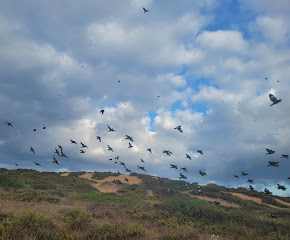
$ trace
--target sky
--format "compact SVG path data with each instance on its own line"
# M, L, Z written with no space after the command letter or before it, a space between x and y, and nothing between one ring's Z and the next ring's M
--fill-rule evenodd
M187 176L189 182L212 183L229 187L249 187L247 179L254 179L254 188L261 191L266 187L281 196L290 196L290 159L282 159L281 154L290 154L290 100L289 96L290 82L290 5L288 0L182 0L178 1L150 0L105 1L91 0L80 1L54 0L43 2L33 0L23 1L3 1L0 13L0 168L17 169L16 162L20 167L45 171L109 171L125 173L124 168L108 159L118 157L132 172L145 173L136 166L144 166L148 174L175 179L182 173ZM55 156L61 165L51 163L59 144L68 158ZM283 101L271 107L270 93ZM267 167L269 161L278 161L281 167ZM234 178L233 175L241 175L241 170L249 173L246 177ZM126 135L133 137L132 148L128 148L129 144ZM278 183L287 187L286 191L276 189ZM266 148L274 150L274 154L266 155ZM163 150L172 151L171 157L164 154ZM176 164L179 170L171 169L169 164ZM207 176L198 175L199 170L206 172ZM180 167L187 167L188 173L181 171ZM115 132L108 132L108 125L113 128ZM89 148L81 148L80 142L84 143ZM111 146L115 152L108 151L107 145ZM5 122L11 122L14 128L7 126ZM181 124L182 133L175 129ZM70 139L75 140L78 144L71 144ZM101 135L102 143L95 137ZM35 154L30 151L30 146L34 148ZM80 149L86 150L84 154L80 154ZM144 14L143 7L150 11ZM32 162L38 162L42 166L37 166ZM148 147L152 149L152 153L147 152ZM203 150L203 156L196 150ZM185 157L191 155L191 160Z

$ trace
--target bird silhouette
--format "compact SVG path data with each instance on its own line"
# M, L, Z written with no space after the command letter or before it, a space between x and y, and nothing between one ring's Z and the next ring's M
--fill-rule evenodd
M279 162L269 161L268 160L269 165L267 165L267 167L270 166L279 167Z
M34 165L41 166L39 163L35 162L32 163L36 164Z
M108 145L107 144L108 148L108 151L110 151L114 152L112 148Z
M63 152L62 150L60 156L63 157L68 158Z
M18 167L20 166L16 163L14 164Z
M71 139L70 140L72 144L77 144L77 142Z
M266 188L265 187L264 191L267 195L272 196L273 196L272 193L273 192L271 192Z
M86 145L81 142L80 142L82 146L80 147L83 148L88 148Z
M197 150L197 153L201 153L199 154L203 155L203 151L201 150Z
M9 122L4 122L8 125L7 126L13 127L13 125Z
M199 173L201 176L205 176L208 175L204 172L200 170L199 169Z
M137 166L137 168L146 172L147 172L145 169L145 167Z
M234 175L235 178L239 178L239 176L238 175Z
M148 148L147 151L149 151L151 154L152 152L151 148Z
M127 168L125 168L125 171L128 172L133 172Z
M191 157L187 154L186 153L186 158L187 158L191 160Z
M249 189L250 191L254 191L254 188L250 185L249 184Z
M129 147L127 148L132 148L134 146L132 145L131 145L130 141L129 143Z
M128 135L127 134L125 139L127 140L131 140L130 141L134 142L132 137Z
M171 166L171 168L173 168L177 169L177 165L170 164Z
M217 201L214 201L213 205L216 206L221 206L221 203Z
M166 155L171 156L171 154L173 154L171 151L167 150L163 150L163 153L168 154Z
M266 149L267 153L264 155L273 154L276 152L270 149Z
M109 131L107 132L116 131L108 125L107 126L109 129Z
M146 162L142 159L141 158L141 162L145 163Z
M270 94L269 93L269 97L272 102L272 104L270 106L277 104L283 100L281 99L278 100L274 95Z
M54 163L58 165L60 165L55 156L54 154L52 163Z
M130 181L126 178L124 178L126 182L128 182Z
M117 160L119 160L119 156L118 156L114 158Z
M144 13L144 15L147 11L148 12L150 11L148 10L143 7Z
M179 131L179 132L183 133L182 128L181 130L181 125L178 126L173 129L175 129Z
M63 150L63 149L61 145L58 145L59 148L62 152Z
M277 188L283 190L284 192L287 188L285 186L278 184L277 183Z
M243 171L241 172L243 176L247 176L249 174Z
M34 155L35 153L34 148L30 146L30 153L31 151Z
M56 148L55 147L55 152L59 157L60 153L59 150Z
M85 153L85 151L81 149L80 148L80 153L83 153L81 154Z
M253 183L253 180L249 179L248 178L247 182L252 183Z
M183 167L183 168L180 169L184 171L187 172L187 167Z
M101 109L103 110L98 111L103 115L105 110Z
M97 138L101 143L101 137L99 136L97 136Z
M187 177L181 173L180 174L179 180L180 179L187 179Z
M281 158L289 159L289 155L284 154L283 153Z

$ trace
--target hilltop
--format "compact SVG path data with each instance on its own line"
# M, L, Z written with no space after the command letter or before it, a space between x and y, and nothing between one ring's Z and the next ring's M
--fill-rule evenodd
M142 239L146 240L155 239L248 239L290 239L290 197L269 196L261 192L251 191L244 188L228 188L212 184L202 186L202 193L198 194L198 183L189 183L184 181L162 178L162 184L157 177L134 173L127 175L110 172L73 172L67 173L45 172L39 172L35 170L21 169L14 170L0 169L0 235L1 239ZM220 206L213 205L215 201L220 202ZM169 193L169 189L173 190L175 194ZM270 214L277 218L269 218Z

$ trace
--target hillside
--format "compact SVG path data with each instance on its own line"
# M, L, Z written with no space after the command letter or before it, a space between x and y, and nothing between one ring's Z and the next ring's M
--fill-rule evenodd
M290 198L275 196L269 196L263 193L240 188L236 189L209 184L201 187L202 194L198 193L198 183L190 183L167 179L160 180L153 176L133 173L126 175L109 172L73 172L67 173L45 172L38 172L34 170L20 169L14 170L0 169L0 239L7 239L145 239L167 239L262 239L290 239ZM220 206L213 205L214 201L220 202ZM269 218L270 214L277 218Z

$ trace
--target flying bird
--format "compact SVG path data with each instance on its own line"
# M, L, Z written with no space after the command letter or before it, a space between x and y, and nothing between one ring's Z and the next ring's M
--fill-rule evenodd
M187 179L187 177L181 173L180 174L179 180L180 179Z
M107 126L109 129L109 131L107 132L116 131L108 125Z
M201 150L197 150L197 153L201 153L199 154L203 155L203 151Z
M132 145L131 145L130 141L129 143L129 147L127 148L132 148L134 146Z
M16 163L14 164L18 167L20 166Z
M187 158L191 160L191 157L187 154L186 153L186 158Z
M239 178L239 176L238 175L234 175L235 178Z
M56 148L55 147L55 152L59 157L60 154L58 149Z
M277 183L277 188L283 190L284 192L287 188L285 186L278 184Z
M247 182L252 183L253 183L253 180L249 179L248 178Z
M178 126L173 129L175 129L181 132L182 134L183 132L181 128L181 125Z
M4 122L8 125L6 126L10 126L13 127L13 125L9 122Z
M271 192L266 188L265 187L264 191L267 195L272 196L272 192Z
M81 149L80 148L80 153L83 153L81 154L85 153L85 151Z
M36 164L34 165L41 166L39 163L35 162L32 163Z
M266 149L267 153L264 155L273 154L276 152L270 149Z
M52 163L57 163L55 164L60 165L55 156L54 154Z
M206 176L207 174L206 173L201 171L202 170L199 170L199 174L202 176Z
M272 102L272 104L270 106L277 104L283 100L281 99L277 100L277 99L274 95L270 94L269 93L269 97Z
M30 153L31 151L34 155L35 154L34 147L33 149L30 145Z
M183 168L180 169L184 171L187 172L187 167L183 167Z
M214 201L213 205L216 206L221 206L221 203L217 201Z
M58 145L59 148L62 152L63 150L63 149L61 145Z
M68 158L63 152L64 151L61 151L61 155L59 156L63 157Z
M167 150L163 150L163 153L168 154L166 155L171 156L171 154L173 154L171 151Z
M241 172L243 176L247 176L249 174L243 171Z
M103 115L105 110L101 109L103 110L98 111Z
M146 162L142 159L141 158L141 162L145 163Z
M80 142L82 146L80 147L83 148L88 148L86 145L81 142Z
M270 166L279 167L279 162L269 161L267 162L269 162L269 165L266 166L268 167Z
M289 155L284 154L283 153L281 158L289 159Z
M125 139L127 140L131 140L130 141L134 142L132 137L128 135L127 134Z
M108 151L110 151L114 152L112 148L108 145L107 144L108 148Z
M99 141L101 142L101 137L100 136L96 136Z
M36 129L33 129L33 131L36 131Z
M177 165L170 164L171 166L171 168L173 168L177 169Z
M152 152L151 148L147 149L147 152L148 150L151 154Z
M249 189L250 191L254 191L254 188L250 185L249 184Z
M45 130L46 128L46 126L44 126L41 128Z
M137 166L138 168L139 169L144 171L147 172L145 169L145 167Z
M128 172L133 172L127 168L125 168L125 171Z
M122 166L126 167L125 163L123 162L119 162L119 165L124 165Z
M150 11L148 10L143 7L144 13L144 15L147 11L148 12Z
M119 156L118 156L114 158L117 160L119 160Z
M130 181L126 178L124 178L126 182L128 182Z
M73 140L70 139L71 143L73 144L77 144L77 142Z

